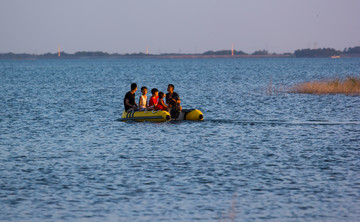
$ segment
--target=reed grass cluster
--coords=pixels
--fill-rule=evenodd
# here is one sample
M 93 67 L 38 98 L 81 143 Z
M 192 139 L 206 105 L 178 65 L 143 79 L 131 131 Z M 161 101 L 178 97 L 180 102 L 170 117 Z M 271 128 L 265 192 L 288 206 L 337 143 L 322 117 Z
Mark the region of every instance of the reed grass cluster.
M 347 77 L 347 78 L 343 80 L 341 79 L 325 80 L 309 82 L 301 83 L 296 85 L 291 88 L 290 92 L 296 93 L 313 94 L 337 94 L 356 95 L 360 95 L 360 77 Z

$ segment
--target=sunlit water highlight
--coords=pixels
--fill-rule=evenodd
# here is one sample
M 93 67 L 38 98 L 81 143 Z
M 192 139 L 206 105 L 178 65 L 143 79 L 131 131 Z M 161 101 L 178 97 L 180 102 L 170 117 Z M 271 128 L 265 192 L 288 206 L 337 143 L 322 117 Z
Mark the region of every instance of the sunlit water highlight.
M 143 59 L 122 60 L 0 61 L 0 221 L 219 221 L 233 218 L 237 221 L 359 221 L 360 214 L 360 97 L 340 95 L 313 95 L 278 93 L 269 93 L 268 85 L 285 88 L 299 82 L 351 75 L 360 75 L 360 59 L 175 59 L 171 60 Z M 165 91 L 168 83 L 175 83 L 175 91 L 181 95 L 183 108 L 198 108 L 205 114 L 205 120 L 201 122 L 138 123 L 118 121 L 123 109 L 123 97 L 128 90 L 132 82 Z

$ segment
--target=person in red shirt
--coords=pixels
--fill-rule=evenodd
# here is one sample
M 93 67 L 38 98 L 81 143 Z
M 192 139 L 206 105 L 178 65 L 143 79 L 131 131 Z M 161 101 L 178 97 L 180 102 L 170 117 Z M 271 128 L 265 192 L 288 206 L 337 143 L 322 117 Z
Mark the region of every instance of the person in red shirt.
M 163 110 L 168 111 L 171 109 L 164 103 L 163 99 L 165 96 L 163 92 L 159 92 L 159 96 L 158 103 L 155 108 L 155 110 Z
M 155 109 L 155 108 L 158 103 L 158 89 L 154 88 L 151 91 L 152 95 L 150 99 L 149 100 L 149 105 L 148 110 Z

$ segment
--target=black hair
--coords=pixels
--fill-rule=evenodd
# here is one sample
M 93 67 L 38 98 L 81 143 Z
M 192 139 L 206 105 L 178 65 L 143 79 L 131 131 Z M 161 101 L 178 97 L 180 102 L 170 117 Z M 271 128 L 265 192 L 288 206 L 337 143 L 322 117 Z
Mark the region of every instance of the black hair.
M 151 91 L 152 94 L 154 94 L 159 91 L 158 90 L 157 88 L 153 88 Z
M 173 84 L 169 84 L 168 87 L 170 86 L 171 87 L 174 89 L 174 85 Z
M 164 97 L 164 93 L 163 92 L 159 92 L 159 98 L 163 98 Z
M 136 83 L 132 83 L 131 86 L 131 90 L 135 90 L 137 88 L 137 84 Z
M 143 86 L 142 88 L 141 86 L 141 92 L 143 89 L 147 89 L 147 87 Z

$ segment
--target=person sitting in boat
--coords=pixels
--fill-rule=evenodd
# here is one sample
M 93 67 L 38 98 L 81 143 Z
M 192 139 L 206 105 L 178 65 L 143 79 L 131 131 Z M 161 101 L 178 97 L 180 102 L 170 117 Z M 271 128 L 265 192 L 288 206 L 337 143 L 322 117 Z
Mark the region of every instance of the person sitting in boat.
M 158 102 L 155 108 L 155 110 L 162 110 L 169 111 L 169 107 L 164 103 L 163 99 L 165 96 L 163 92 L 160 92 L 158 93 L 159 97 Z
M 134 111 L 138 109 L 138 105 L 136 104 L 135 97 L 135 93 L 137 90 L 137 85 L 136 83 L 132 83 L 131 86 L 131 91 L 127 92 L 124 98 L 124 107 L 126 112 L 130 111 Z
M 154 88 L 151 91 L 152 95 L 149 100 L 149 106 L 148 110 L 150 110 L 155 109 L 155 108 L 158 103 L 158 89 Z
M 139 110 L 141 111 L 148 110 L 149 107 L 147 99 L 147 87 L 143 86 L 141 89 L 142 94 L 139 99 Z
M 182 108 L 180 104 L 180 99 L 179 95 L 175 92 L 174 91 L 174 86 L 173 84 L 169 84 L 167 89 L 168 93 L 166 95 L 166 102 L 167 104 L 170 108 L 170 112 L 171 116 L 178 116 Z

